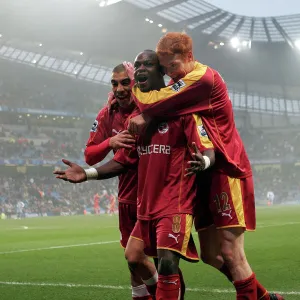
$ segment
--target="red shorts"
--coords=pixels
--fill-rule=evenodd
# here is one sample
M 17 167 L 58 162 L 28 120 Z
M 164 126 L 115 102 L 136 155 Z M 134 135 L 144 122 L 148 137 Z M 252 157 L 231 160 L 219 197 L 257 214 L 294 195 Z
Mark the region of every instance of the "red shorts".
M 199 258 L 193 239 L 191 232 L 193 224 L 193 215 L 182 214 L 178 215 L 174 215 L 148 221 L 138 220 L 134 229 L 130 237 L 144 241 L 145 254 L 152 257 L 157 257 L 157 249 L 167 249 L 178 253 L 185 260 L 193 262 L 198 262 Z
M 119 228 L 121 236 L 120 241 L 121 246 L 126 249 L 126 246 L 132 231 L 134 228 L 137 221 L 137 205 L 135 204 L 127 204 L 119 202 Z
M 208 185 L 205 189 L 199 190 L 199 206 L 195 214 L 195 227 L 197 231 L 203 230 L 214 224 L 217 228 L 238 227 L 242 227 L 248 230 L 255 230 L 256 226 L 255 200 L 254 195 L 253 177 L 249 177 L 243 179 L 231 178 L 224 174 L 216 172 L 213 172 L 210 186 Z

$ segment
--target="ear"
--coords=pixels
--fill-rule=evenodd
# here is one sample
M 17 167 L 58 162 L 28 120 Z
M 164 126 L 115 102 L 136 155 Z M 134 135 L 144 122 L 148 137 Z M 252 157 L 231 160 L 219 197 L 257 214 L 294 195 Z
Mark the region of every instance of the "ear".
M 188 63 L 189 62 L 194 61 L 194 56 L 192 51 L 189 51 L 187 54 Z

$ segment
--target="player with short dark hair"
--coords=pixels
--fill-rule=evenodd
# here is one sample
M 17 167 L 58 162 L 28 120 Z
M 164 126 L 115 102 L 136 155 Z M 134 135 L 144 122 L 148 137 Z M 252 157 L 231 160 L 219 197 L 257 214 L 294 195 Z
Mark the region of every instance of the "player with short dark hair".
M 115 104 L 110 108 L 107 106 L 100 110 L 90 132 L 90 136 L 85 151 L 85 160 L 89 165 L 93 165 L 102 161 L 111 150 L 115 152 L 121 148 L 131 149 L 135 140 L 125 129 L 125 122 L 136 106 L 131 99 L 131 88 L 134 83 L 133 74 L 133 66 L 129 63 L 125 62 L 118 65 L 113 69 L 111 80 L 112 91 L 109 95 L 109 99 L 115 98 Z M 137 220 L 137 171 L 135 167 L 124 174 L 119 174 L 119 187 L 118 191 L 119 213 L 119 228 L 121 235 L 120 245 L 125 249 L 129 238 Z M 131 271 L 131 275 L 132 295 L 133 299 L 152 299 L 148 292 L 147 288 L 142 280 L 142 278 L 148 282 L 149 287 L 156 284 L 154 279 L 149 281 L 149 279 L 157 277 L 157 272 L 153 263 L 141 256 L 141 265 L 139 272 Z M 107 206 L 107 212 L 114 215 L 115 203 L 112 195 L 110 197 L 106 194 L 111 203 Z M 99 205 L 97 211 L 100 210 Z
M 199 236 L 201 247 L 201 256 L 204 262 L 208 263 L 218 269 L 232 281 L 237 291 L 237 299 L 248 299 L 252 300 L 261 299 L 283 299 L 281 295 L 270 294 L 257 280 L 254 273 L 248 263 L 244 250 L 244 230 L 254 230 L 256 225 L 254 191 L 251 166 L 242 141 L 235 126 L 232 105 L 228 95 L 226 84 L 218 72 L 207 66 L 195 61 L 193 51 L 193 41 L 186 33 L 170 32 L 161 38 L 157 45 L 156 51 L 164 71 L 172 78 L 173 82 L 169 87 L 146 93 L 140 90 L 138 86 L 133 89 L 133 94 L 142 114 L 130 120 L 129 129 L 131 133 L 138 134 L 152 118 L 171 118 L 189 113 L 196 113 L 200 114 L 207 133 L 216 149 L 216 164 L 212 173 L 211 192 L 206 205 L 200 209 L 195 221 Z M 203 157 L 199 154 L 192 164 L 203 163 Z

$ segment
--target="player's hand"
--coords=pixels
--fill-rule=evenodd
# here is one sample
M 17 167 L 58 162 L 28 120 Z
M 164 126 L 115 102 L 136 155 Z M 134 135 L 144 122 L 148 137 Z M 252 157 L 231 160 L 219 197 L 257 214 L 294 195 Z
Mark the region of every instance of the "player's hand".
M 64 180 L 64 181 L 68 181 L 72 183 L 79 183 L 83 182 L 87 180 L 87 177 L 85 172 L 83 168 L 76 164 L 64 159 L 62 159 L 62 162 L 67 165 L 69 166 L 69 168 L 63 171 L 54 171 L 53 174 L 57 175 L 56 178 Z
M 134 135 L 140 135 L 145 129 L 151 121 L 151 118 L 150 118 L 143 114 L 141 114 L 137 116 L 132 118 L 129 120 L 128 129 L 129 132 Z
M 132 149 L 132 146 L 135 142 L 135 140 L 133 136 L 126 130 L 125 130 L 120 133 L 110 138 L 109 145 L 109 146 L 115 150 L 117 150 L 121 148 Z
M 196 145 L 196 143 L 192 143 L 192 148 L 194 152 L 192 155 L 194 159 L 193 161 L 189 161 L 188 164 L 188 168 L 186 168 L 186 172 L 185 176 L 191 176 L 195 174 L 204 170 L 205 168 L 205 161 L 201 153 Z
M 106 103 L 109 112 L 111 112 L 115 107 L 117 103 L 117 101 L 115 97 L 113 92 L 109 92 L 108 95 L 107 105 Z
M 124 61 L 123 64 L 126 70 L 127 74 L 130 79 L 132 84 L 131 87 L 134 85 L 134 67 L 132 63 L 130 62 L 128 62 Z

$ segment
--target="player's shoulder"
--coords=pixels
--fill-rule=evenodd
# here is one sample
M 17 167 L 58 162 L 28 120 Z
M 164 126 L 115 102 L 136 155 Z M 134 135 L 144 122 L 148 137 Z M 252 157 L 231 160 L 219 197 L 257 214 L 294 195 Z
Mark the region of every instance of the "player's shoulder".
M 96 120 L 98 120 L 98 121 L 103 118 L 108 118 L 109 116 L 109 110 L 107 106 L 105 105 L 104 107 L 100 109 L 97 115 Z

